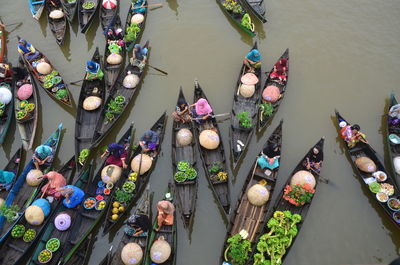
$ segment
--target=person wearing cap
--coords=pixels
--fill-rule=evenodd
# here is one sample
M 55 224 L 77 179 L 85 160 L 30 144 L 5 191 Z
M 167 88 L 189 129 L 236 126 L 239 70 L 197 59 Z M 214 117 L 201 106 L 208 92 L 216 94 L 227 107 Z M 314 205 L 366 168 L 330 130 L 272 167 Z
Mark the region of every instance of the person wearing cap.
M 65 198 L 63 201 L 63 205 L 68 208 L 70 209 L 76 207 L 83 201 L 85 194 L 83 190 L 75 186 L 71 185 L 67 185 L 56 189 Z
M 252 49 L 244 58 L 244 62 L 243 63 L 251 70 L 255 69 L 253 68 L 257 68 L 261 67 L 261 59 L 262 57 L 260 52 L 256 49 Z
M 155 132 L 151 130 L 147 130 L 140 139 L 139 144 L 142 149 L 144 152 L 155 151 L 157 148 L 159 144 L 159 140 L 160 141 L 158 133 Z
M 51 163 L 53 161 L 54 157 L 53 149 L 50 146 L 46 145 L 39 145 L 35 150 L 32 160 L 36 168 L 36 169 L 40 170 L 40 166 L 43 165 L 47 165 Z
M 157 219 L 158 224 L 157 222 L 158 227 L 154 230 L 159 231 L 160 229 L 163 225 L 167 225 L 168 226 L 173 225 L 174 221 L 174 214 L 175 208 L 173 204 L 169 201 L 163 200 L 164 201 L 159 201 L 157 205 L 158 214 Z
M 280 151 L 278 144 L 274 143 L 273 143 L 264 148 L 263 150 L 260 157 L 258 158 L 257 162 L 259 166 L 263 169 L 269 168 L 267 169 L 273 170 L 279 167 Z
M 210 118 L 213 112 L 213 111 L 207 100 L 203 98 L 200 98 L 197 102 L 189 106 L 192 107 L 190 108 L 194 107 L 192 114 L 193 118 L 195 119 L 197 123 L 201 124 L 205 122 L 208 118 Z
M 144 14 L 146 11 L 146 1 L 144 0 L 132 0 L 131 9 L 130 11 L 135 14 Z
M 96 80 L 102 80 L 102 79 L 104 75 L 103 71 L 101 69 L 100 64 L 97 63 L 91 60 L 90 60 L 88 61 L 87 62 L 86 69 L 86 73 L 85 80 L 91 81 Z
M 130 63 L 134 66 L 136 66 L 141 70 L 139 71 L 143 71 L 143 69 L 146 64 L 148 49 L 146 48 L 142 48 L 140 44 L 135 44 L 134 47 L 133 51 L 133 55 L 130 59 Z
M 18 52 L 21 54 L 30 62 L 39 57 L 40 53 L 37 51 L 36 50 L 33 45 L 26 41 L 22 39 L 21 38 L 18 42 Z
M 125 233 L 130 236 L 136 236 L 134 237 L 143 236 L 147 236 L 148 231 L 150 227 L 150 221 L 148 216 L 143 214 L 135 214 L 131 216 L 130 216 L 127 221 L 127 226 L 124 230 Z
M 125 161 L 127 156 L 128 151 L 127 150 L 125 146 L 117 143 L 113 143 L 109 145 L 105 152 L 101 155 L 101 158 L 106 157 L 104 156 L 109 155 L 107 159 L 106 160 L 106 164 L 108 165 L 112 164 L 121 167 L 126 168 L 128 167 Z
M 66 181 L 65 177 L 57 172 L 53 171 L 51 171 L 41 177 L 48 180 L 48 182 L 41 188 L 41 192 L 42 192 L 44 196 L 54 197 L 55 199 L 59 199 L 61 196 L 61 194 L 57 189 L 66 185 Z

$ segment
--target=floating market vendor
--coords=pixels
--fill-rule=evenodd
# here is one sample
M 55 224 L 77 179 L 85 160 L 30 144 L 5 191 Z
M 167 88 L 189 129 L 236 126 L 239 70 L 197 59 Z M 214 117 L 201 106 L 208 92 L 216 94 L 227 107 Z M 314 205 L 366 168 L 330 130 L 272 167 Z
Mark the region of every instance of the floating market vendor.
M 163 225 L 167 225 L 168 226 L 173 225 L 174 221 L 174 214 L 175 208 L 173 204 L 169 201 L 163 200 L 164 201 L 159 201 L 157 205 L 158 214 L 157 218 L 158 226 L 155 231 L 159 231 L 160 229 Z
M 287 79 L 288 67 L 287 62 L 289 61 L 285 58 L 281 58 L 277 63 L 275 63 L 273 72 L 270 75 L 271 80 L 281 83 L 286 83 Z
M 274 143 L 273 143 L 264 148 L 263 150 L 260 157 L 257 161 L 259 166 L 263 169 L 267 168 L 271 170 L 273 170 L 279 167 L 280 151 L 278 144 Z
M 184 123 L 191 122 L 191 116 L 188 103 L 183 99 L 181 97 L 178 101 L 177 105 L 174 112 L 172 114 L 173 117 L 176 122 L 180 122 Z
M 9 64 L 4 63 L 0 63 L 0 83 L 7 81 L 11 81 L 12 79 L 13 71 L 11 69 Z
M 389 118 L 388 116 L 389 121 L 388 122 L 392 125 L 399 125 L 400 123 L 400 104 L 395 104 L 397 105 L 393 105 L 389 110 L 389 114 L 388 112 Z
M 153 151 L 155 151 L 157 148 L 159 144 L 160 138 L 159 140 L 159 135 L 155 132 L 151 130 L 147 130 L 143 135 L 140 140 L 139 144 L 144 152 Z
M 251 70 L 253 70 L 255 68 L 260 68 L 261 66 L 261 59 L 262 57 L 260 52 L 256 49 L 252 49 L 244 58 L 244 59 L 243 63 Z
M 84 191 L 77 187 L 72 185 L 66 185 L 68 186 L 61 187 L 57 189 L 60 194 L 66 198 L 63 201 L 63 205 L 68 208 L 74 208 L 80 204 L 83 200 L 85 195 Z
M 309 170 L 311 170 L 317 173 L 319 173 L 321 168 L 321 164 L 323 160 L 323 155 L 321 151 L 318 147 L 314 147 L 312 151 L 312 152 L 311 156 L 306 158 L 307 159 L 303 162 L 303 166 L 304 166 Z
M 55 171 L 51 171 L 46 174 L 42 177 L 48 179 L 48 183 L 44 185 L 41 189 L 41 192 L 45 195 L 43 196 L 53 197 L 58 200 L 61 196 L 61 194 L 57 189 L 66 185 L 67 184 L 66 180 L 63 175 L 62 175 Z M 53 200 L 48 198 L 50 202 Z
M 41 145 L 36 148 L 32 159 L 36 169 L 40 170 L 40 166 L 43 165 L 48 165 L 53 161 L 54 157 L 53 149 L 50 146 L 46 145 Z
M 148 49 L 146 48 L 142 48 L 140 44 L 135 44 L 134 47 L 133 51 L 133 55 L 130 59 L 130 63 L 134 66 L 136 66 L 141 70 L 139 71 L 143 71 L 144 66 L 146 65 L 147 55 Z
M 108 165 L 110 164 L 125 168 L 127 168 L 127 165 L 125 161 L 127 156 L 128 151 L 126 150 L 125 146 L 117 143 L 113 143 L 109 145 L 105 152 L 101 155 L 101 159 L 102 158 L 109 154 L 108 158 L 106 160 L 106 164 Z
M 133 13 L 138 14 L 144 14 L 146 11 L 147 6 L 146 5 L 146 1 L 144 0 L 132 0 L 131 9 L 130 11 Z
M 86 73 L 85 80 L 93 81 L 94 80 L 98 80 L 96 79 L 102 80 L 104 74 L 99 64 L 91 60 L 89 60 L 88 62 L 87 60 Z
M 213 112 L 213 111 L 207 100 L 203 98 L 200 98 L 197 102 L 189 106 L 191 107 L 195 107 L 193 112 L 192 110 L 193 118 L 199 123 L 204 123 L 206 119 L 210 118 Z
M 15 177 L 15 173 L 13 172 L 2 170 L 0 170 L 0 190 L 4 190 L 2 189 L 8 190 L 10 189 L 13 181 Z
M 339 126 L 341 129 L 340 133 L 342 137 L 347 144 L 349 148 L 351 148 L 355 147 L 357 143 L 362 142 L 368 144 L 368 142 L 366 139 L 366 135 L 363 133 L 358 130 L 360 130 L 360 126 L 356 124 L 352 125 L 353 126 L 348 125 L 345 121 L 340 121 Z
M 150 221 L 148 216 L 143 214 L 135 214 L 131 216 L 130 216 L 127 221 L 127 226 L 124 230 L 125 233 L 130 236 L 147 236 L 148 231 L 150 227 Z
M 18 43 L 18 51 L 21 55 L 22 53 L 26 59 L 30 62 L 36 59 L 40 56 L 40 53 L 37 51 L 36 50 L 33 45 L 26 41 L 22 39 L 20 39 Z

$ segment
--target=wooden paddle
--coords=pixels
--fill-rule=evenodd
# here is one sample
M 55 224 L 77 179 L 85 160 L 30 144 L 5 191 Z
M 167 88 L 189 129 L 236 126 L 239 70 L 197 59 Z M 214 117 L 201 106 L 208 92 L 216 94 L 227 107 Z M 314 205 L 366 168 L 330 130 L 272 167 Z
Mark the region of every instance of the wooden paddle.
M 74 85 L 80 82 L 84 81 L 84 79 L 80 79 L 82 80 L 73 81 L 75 82 L 71 82 L 68 84 Z
M 166 75 L 168 75 L 168 73 L 160 69 L 155 67 L 148 64 L 147 64 L 150 68 L 154 68 L 153 69 L 162 73 Z
M 231 114 L 232 113 L 225 113 L 221 114 L 211 115 L 212 118 L 219 117 L 227 116 Z M 193 118 L 195 119 L 191 119 L 194 120 L 200 120 L 203 118 Z

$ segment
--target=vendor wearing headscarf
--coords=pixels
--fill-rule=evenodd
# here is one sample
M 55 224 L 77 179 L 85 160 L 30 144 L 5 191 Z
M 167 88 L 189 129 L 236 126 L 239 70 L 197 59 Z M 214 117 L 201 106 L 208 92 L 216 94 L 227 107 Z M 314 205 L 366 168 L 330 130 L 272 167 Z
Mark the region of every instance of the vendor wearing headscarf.
M 143 69 L 146 64 L 147 55 L 148 49 L 146 48 L 142 48 L 140 44 L 135 44 L 134 47 L 133 51 L 133 55 L 130 59 L 130 63 L 134 66 L 136 66 L 141 70 L 139 71 L 143 71 Z
M 288 60 L 286 58 L 282 58 L 276 63 L 275 63 L 273 72 L 270 75 L 271 80 L 281 83 L 286 83 L 288 70 L 288 66 L 287 64 Z
M 143 236 L 147 236 L 148 231 L 150 227 L 150 221 L 148 216 L 143 214 L 135 214 L 131 216 L 130 216 L 127 221 L 127 226 L 124 230 L 125 233 L 130 236 L 136 236 L 134 237 Z
M 130 11 L 135 14 L 144 14 L 146 11 L 146 1 L 144 0 L 132 0 L 131 9 Z
M 20 39 L 18 42 L 18 52 L 21 54 L 30 62 L 36 59 L 40 56 L 40 53 L 37 51 L 36 50 L 33 45 L 26 41 L 27 40 Z
M 47 165 L 53 161 L 54 157 L 53 149 L 50 146 L 46 145 L 41 145 L 36 148 L 32 159 L 36 169 L 40 170 L 40 166 L 43 165 Z
M 389 114 L 388 112 L 389 118 L 388 116 L 389 124 L 390 124 L 394 126 L 400 124 L 400 104 L 395 104 L 397 105 L 393 105 L 389 110 Z
M 63 201 L 63 205 L 68 208 L 74 208 L 80 204 L 83 201 L 85 194 L 81 189 L 75 186 L 71 185 L 67 185 L 59 188 L 57 190 L 61 195 L 65 197 Z
M 0 63 L 0 83 L 13 80 L 12 79 L 12 75 L 13 73 L 11 69 L 9 64 L 4 63 Z
M 99 64 L 91 60 L 87 61 L 86 69 L 86 73 L 85 80 L 93 81 L 94 80 L 102 80 L 104 74 L 101 69 Z
M 303 162 L 303 166 L 307 167 L 306 168 L 306 169 L 311 170 L 317 173 L 319 173 L 320 172 L 321 164 L 323 160 L 323 155 L 319 147 L 314 147 L 312 151 L 312 154 L 306 158 L 307 159 Z
M 107 159 L 106 160 L 106 164 L 108 165 L 112 164 L 120 167 L 127 168 L 127 164 L 125 162 L 127 155 L 127 151 L 124 145 L 122 145 L 117 143 L 113 143 L 108 146 L 108 147 L 105 152 L 101 155 L 101 158 L 106 157 L 104 156 L 109 155 Z
M 0 190 L 4 190 L 2 189 L 8 190 L 11 188 L 13 181 L 15 177 L 15 173 L 13 172 L 2 170 L 0 170 Z
M 178 101 L 177 105 L 174 112 L 172 114 L 173 117 L 176 122 L 180 122 L 184 123 L 191 122 L 191 117 L 188 103 L 182 98 L 181 97 Z
M 159 201 L 157 205 L 158 214 L 157 218 L 158 226 L 155 231 L 159 231 L 160 229 L 163 225 L 167 225 L 168 226 L 173 225 L 174 221 L 174 214 L 175 208 L 173 204 L 169 201 L 163 200 L 164 201 Z
M 200 123 L 204 123 L 206 119 L 207 119 L 212 116 L 213 111 L 207 100 L 203 98 L 200 98 L 196 103 L 190 106 L 191 107 L 195 107 L 194 111 L 192 113 L 194 117 L 195 119 L 196 117 L 196 122 Z
M 252 49 L 244 58 L 244 59 L 243 63 L 251 70 L 255 68 L 260 68 L 261 66 L 261 59 L 262 57 L 260 52 L 256 49 Z
M 155 132 L 151 130 L 147 130 L 143 135 L 140 140 L 139 144 L 143 151 L 146 152 L 151 151 L 155 151 L 157 148 L 159 144 L 160 138 L 159 140 L 159 135 Z
M 257 161 L 259 166 L 263 169 L 268 168 L 268 169 L 273 170 L 279 167 L 280 151 L 278 144 L 274 143 L 273 143 L 264 148 L 260 156 Z
M 48 179 L 48 183 L 44 185 L 41 189 L 41 191 L 44 195 L 45 196 L 50 196 L 55 198 L 58 199 L 61 197 L 61 194 L 57 189 L 66 185 L 66 180 L 63 175 L 59 174 L 59 173 L 54 171 L 50 171 L 50 172 L 46 174 L 41 178 L 46 178 Z

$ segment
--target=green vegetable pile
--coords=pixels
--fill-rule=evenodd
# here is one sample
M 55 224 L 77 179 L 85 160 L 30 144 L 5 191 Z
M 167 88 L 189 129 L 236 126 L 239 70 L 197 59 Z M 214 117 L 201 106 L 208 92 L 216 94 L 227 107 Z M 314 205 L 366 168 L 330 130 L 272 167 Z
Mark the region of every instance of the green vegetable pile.
M 177 170 L 179 171 L 175 173 L 174 177 L 175 181 L 179 183 L 183 182 L 187 180 L 194 180 L 197 176 L 197 171 L 193 168 L 191 166 L 189 162 L 185 161 L 179 161 L 177 165 Z
M 61 89 L 57 90 L 56 94 L 56 98 L 60 100 L 64 100 L 64 99 L 68 98 L 68 93 L 66 89 Z
M 25 110 L 28 112 L 30 112 L 34 110 L 35 108 L 35 104 L 31 103 L 30 103 L 26 105 Z
M 251 245 L 250 241 L 243 238 L 240 234 L 237 234 L 227 239 L 227 243 L 229 244 L 227 248 L 224 253 L 224 257 L 226 261 L 228 261 L 233 265 L 245 265 L 249 258 L 249 255 L 248 255 L 251 251 Z
M 252 121 L 248 112 L 240 112 L 242 113 L 238 113 L 236 116 L 239 120 L 239 122 L 240 126 L 245 127 L 243 128 L 249 129 L 253 127 L 255 125 L 252 122 Z
M 54 85 L 59 84 L 62 80 L 63 79 L 59 76 L 54 76 L 52 79 L 52 81 Z
M 197 172 L 194 168 L 190 168 L 188 169 L 187 169 L 185 173 L 188 180 L 192 180 L 196 178 L 197 176 Z
M 126 203 L 130 201 L 133 196 L 132 194 L 122 190 L 118 189 L 117 189 L 115 193 L 115 200 L 121 203 Z
M 17 215 L 20 209 L 21 208 L 17 205 L 12 205 L 9 207 L 7 207 L 5 203 L 0 207 L 0 215 L 4 216 L 9 223 L 13 222 L 18 216 L 19 215 Z
M 110 101 L 107 106 L 107 109 L 105 113 L 105 123 L 107 123 L 112 121 L 115 119 L 115 115 L 117 115 L 121 114 L 124 108 L 125 99 L 126 98 L 122 96 L 118 96 L 111 100 Z
M 374 193 L 377 193 L 381 191 L 381 185 L 378 183 L 376 182 L 372 182 L 374 183 L 370 183 L 369 186 L 370 191 Z
M 129 25 L 126 29 L 125 39 L 124 37 L 125 42 L 134 42 L 136 40 L 137 36 L 137 35 L 140 31 L 140 27 L 135 23 L 131 23 L 130 26 Z
M 227 10 L 237 14 L 241 14 L 243 11 L 243 9 L 239 3 L 238 5 L 238 2 L 234 0 L 225 0 L 225 3 L 224 1 L 223 5 Z
M 36 236 L 36 231 L 33 229 L 29 229 L 24 233 L 23 237 L 23 241 L 27 242 L 31 242 Z
M 17 112 L 17 119 L 19 120 L 25 118 L 26 114 L 27 116 L 27 111 L 23 110 L 21 110 Z
M 245 27 L 251 31 L 252 32 L 254 32 L 254 29 L 255 27 L 251 20 L 251 19 L 248 13 L 247 13 L 242 17 L 241 24 L 241 25 Z
M 115 102 L 119 104 L 123 104 L 125 101 L 125 97 L 121 95 L 120 95 L 116 97 L 115 98 Z
M 298 232 L 297 226 L 296 224 L 301 222 L 302 217 L 298 214 L 293 214 L 289 211 L 275 211 L 272 218 L 268 221 L 267 226 L 270 230 L 268 233 L 261 236 L 259 241 L 257 244 L 257 251 L 259 252 L 254 255 L 254 265 L 263 265 L 267 264 L 274 265 L 278 265 L 282 264 L 282 259 L 286 252 L 286 249 L 290 247 L 292 243 Z
M 47 263 L 50 259 L 51 261 L 52 256 L 52 252 L 48 251 L 50 250 L 45 249 L 41 251 L 38 256 L 38 261 L 41 263 Z
M 134 182 L 130 181 L 126 181 L 123 185 L 122 187 L 123 191 L 125 191 L 129 193 L 133 193 L 134 189 L 135 191 L 136 186 Z
M 208 172 L 211 174 L 216 174 L 220 171 L 224 169 L 223 168 L 222 165 L 220 161 L 214 161 L 212 165 L 208 167 Z
M 273 113 L 273 107 L 271 103 L 269 102 L 265 102 L 259 105 L 261 111 L 260 120 L 263 121 L 263 119 L 268 117 L 272 115 Z
M 81 165 L 83 165 L 90 153 L 90 150 L 88 149 L 82 149 L 84 150 L 80 150 L 82 151 L 80 152 L 78 160 Z
M 185 161 L 179 161 L 177 165 L 177 169 L 180 171 L 185 171 L 190 168 L 190 166 L 189 162 Z
M 174 177 L 175 181 L 180 182 L 182 182 L 186 181 L 187 178 L 185 172 L 181 172 L 179 171 L 175 173 Z
M 2 117 L 3 116 L 5 112 L 4 113 L 4 109 L 0 109 L 0 117 Z
M 83 3 L 82 8 L 87 10 L 92 9 L 95 7 L 95 3 L 93 1 L 90 1 Z
M 52 252 L 54 252 L 58 250 L 60 246 L 60 241 L 56 238 L 52 238 L 48 240 L 46 244 L 46 249 Z
M 62 80 L 62 78 L 57 71 L 53 70 L 51 73 L 43 77 L 44 87 L 44 88 L 49 89 L 53 87 L 56 84 L 60 83 Z
M 23 236 L 25 232 L 25 226 L 20 224 L 15 226 L 14 227 L 11 232 L 11 236 L 14 238 L 19 238 Z

